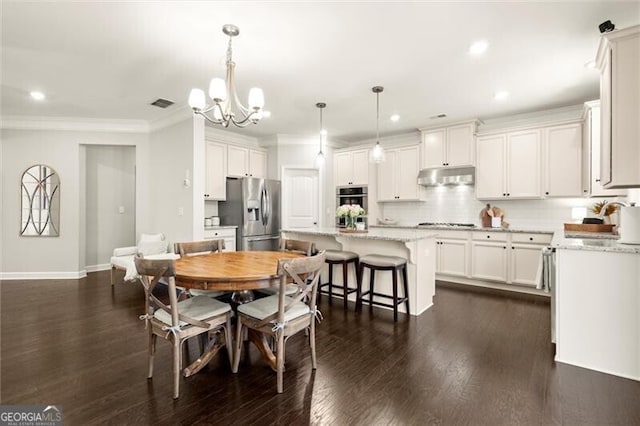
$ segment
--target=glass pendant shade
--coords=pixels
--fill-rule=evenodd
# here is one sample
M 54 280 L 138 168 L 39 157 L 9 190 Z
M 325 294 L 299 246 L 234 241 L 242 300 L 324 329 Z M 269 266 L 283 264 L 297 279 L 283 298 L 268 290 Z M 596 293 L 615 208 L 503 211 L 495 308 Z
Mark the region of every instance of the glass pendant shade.
M 209 90 L 209 97 L 215 101 L 225 101 L 227 98 L 227 94 L 226 83 L 223 79 L 219 78 L 213 78 L 210 83 Z
M 371 159 L 372 161 L 377 163 L 384 162 L 386 158 L 384 149 L 380 144 L 378 141 L 371 152 Z
M 315 161 L 316 167 L 320 167 L 324 164 L 325 160 L 325 156 L 323 152 L 321 150 L 317 155 Z
M 260 109 L 264 107 L 264 95 L 262 89 L 254 87 L 250 89 L 248 99 L 248 104 L 250 109 Z
M 189 106 L 193 109 L 200 109 L 198 110 L 204 109 L 206 105 L 205 94 L 203 90 L 199 89 L 192 89 L 189 96 L 189 102 L 188 100 Z

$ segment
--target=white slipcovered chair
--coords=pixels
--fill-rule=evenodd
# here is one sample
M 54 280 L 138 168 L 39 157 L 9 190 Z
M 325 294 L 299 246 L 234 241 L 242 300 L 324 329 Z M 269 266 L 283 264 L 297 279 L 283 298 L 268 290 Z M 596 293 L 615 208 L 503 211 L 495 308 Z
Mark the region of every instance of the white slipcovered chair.
M 179 257 L 177 254 L 167 252 L 168 244 L 163 233 L 156 234 L 141 234 L 138 244 L 135 246 L 115 248 L 110 261 L 111 265 L 111 285 L 115 285 L 115 269 L 125 270 L 124 281 L 135 281 L 138 277 L 138 273 L 135 266 L 134 260 L 135 254 L 140 254 L 146 259 L 175 259 Z

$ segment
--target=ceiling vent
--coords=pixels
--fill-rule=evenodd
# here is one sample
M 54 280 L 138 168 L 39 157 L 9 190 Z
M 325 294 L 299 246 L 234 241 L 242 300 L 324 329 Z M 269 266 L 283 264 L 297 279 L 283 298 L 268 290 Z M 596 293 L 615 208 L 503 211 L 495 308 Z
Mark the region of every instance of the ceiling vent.
M 152 105 L 161 108 L 166 108 L 174 104 L 174 102 L 166 99 L 158 98 L 158 99 L 151 103 L 150 105 Z
M 439 119 L 447 117 L 447 114 L 443 113 L 442 113 L 429 117 L 431 119 Z

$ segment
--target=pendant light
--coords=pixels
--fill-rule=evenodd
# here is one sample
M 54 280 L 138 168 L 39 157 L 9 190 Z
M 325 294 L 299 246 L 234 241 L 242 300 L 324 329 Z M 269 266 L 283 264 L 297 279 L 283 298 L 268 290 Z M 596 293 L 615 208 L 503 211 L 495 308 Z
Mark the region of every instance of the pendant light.
M 385 153 L 384 149 L 380 143 L 379 138 L 379 94 L 385 89 L 381 86 L 374 86 L 371 91 L 376 94 L 376 143 L 370 153 L 370 161 L 377 163 L 385 162 Z
M 327 135 L 327 131 L 323 127 L 323 109 L 326 107 L 326 103 L 320 102 L 316 103 L 316 107 L 320 110 L 320 122 L 319 145 L 319 151 L 316 157 L 316 166 L 318 167 L 322 166 L 325 160 L 325 156 L 323 152 L 323 143 Z

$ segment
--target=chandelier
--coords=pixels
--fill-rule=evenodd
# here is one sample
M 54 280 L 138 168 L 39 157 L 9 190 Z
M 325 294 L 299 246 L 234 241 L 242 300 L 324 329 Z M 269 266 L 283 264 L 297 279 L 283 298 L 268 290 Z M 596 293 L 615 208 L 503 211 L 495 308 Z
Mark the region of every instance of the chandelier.
M 375 86 L 371 89 L 376 95 L 376 143 L 370 154 L 370 160 L 376 163 L 380 163 L 385 161 L 385 154 L 384 149 L 380 143 L 379 138 L 379 95 L 383 90 L 383 86 Z
M 319 151 L 316 157 L 316 164 L 319 168 L 324 162 L 325 158 L 322 147 L 327 135 L 327 131 L 323 127 L 323 110 L 326 106 L 326 103 L 320 102 L 316 103 L 316 107 L 320 110 L 320 126 L 319 147 Z
M 192 88 L 189 98 L 189 106 L 193 109 L 194 113 L 202 116 L 211 123 L 228 127 L 231 123 L 239 127 L 244 127 L 250 124 L 256 124 L 263 117 L 264 97 L 262 89 L 254 87 L 250 89 L 248 99 L 248 108 L 242 105 L 237 95 L 234 76 L 235 64 L 232 58 L 232 39 L 239 34 L 239 28 L 234 25 L 228 24 L 223 26 L 223 33 L 229 37 L 226 59 L 226 81 L 220 78 L 212 78 L 209 88 L 209 97 L 213 100 L 213 105 L 206 105 L 204 90 Z M 237 113 L 233 111 L 235 106 L 237 109 Z

